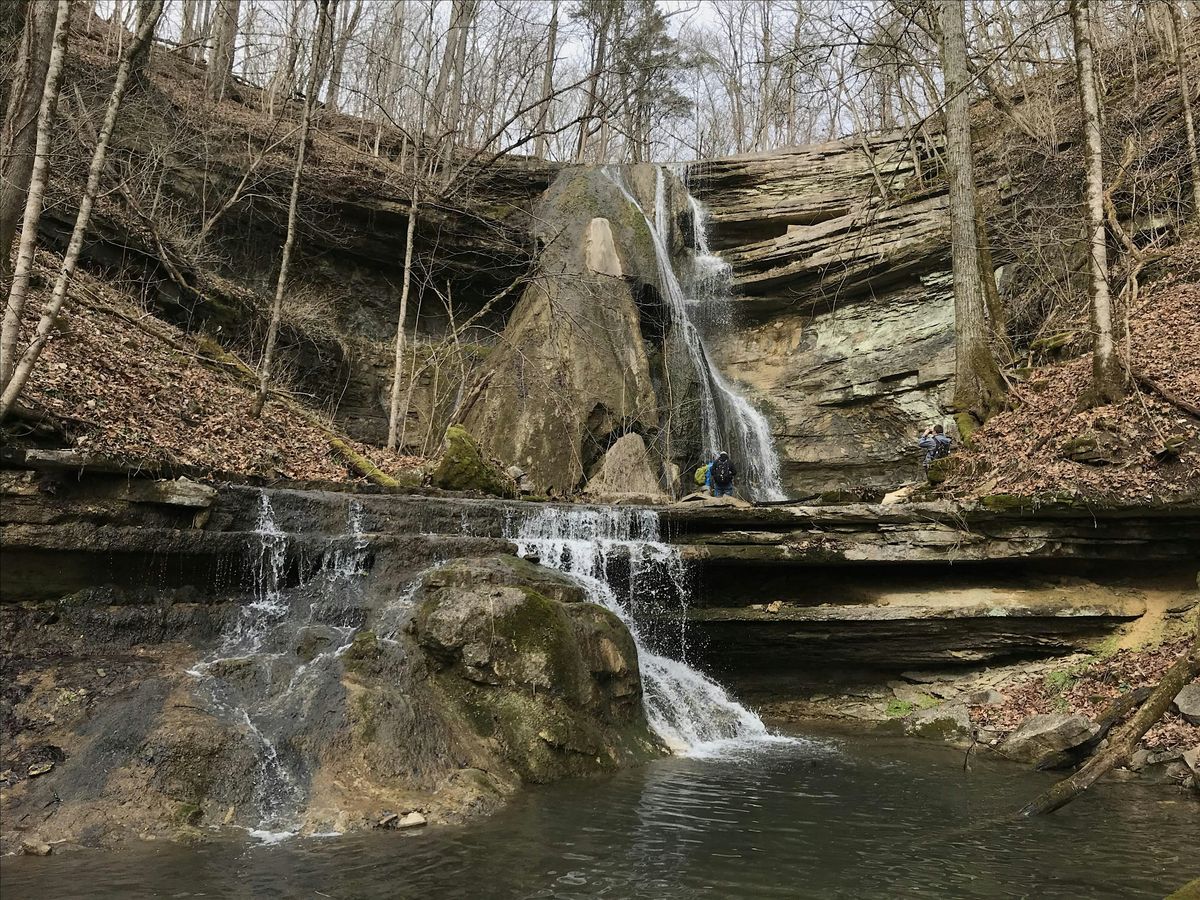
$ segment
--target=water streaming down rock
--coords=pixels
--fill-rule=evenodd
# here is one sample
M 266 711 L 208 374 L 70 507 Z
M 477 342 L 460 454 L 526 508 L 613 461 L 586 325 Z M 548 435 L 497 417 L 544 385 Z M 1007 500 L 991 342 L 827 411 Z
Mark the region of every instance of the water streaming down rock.
M 687 649 L 682 615 L 677 628 L 656 627 L 671 604 L 685 605 L 688 594 L 687 571 L 677 549 L 661 540 L 658 516 L 654 510 L 616 507 L 581 507 L 572 509 L 547 507 L 528 517 L 510 522 L 510 536 L 523 556 L 536 557 L 541 564 L 569 574 L 584 586 L 591 600 L 615 612 L 628 627 L 637 646 L 647 718 L 652 728 L 674 752 L 701 756 L 718 751 L 732 742 L 770 739 L 770 734 L 758 716 L 731 698 L 721 686 L 685 662 Z
M 262 492 L 255 532 L 258 538 L 249 565 L 251 601 L 240 608 L 238 618 L 212 655 L 190 670 L 215 713 L 238 730 L 255 749 L 258 770 L 252 776 L 255 835 L 268 840 L 292 833 L 299 827 L 307 794 L 308 767 L 295 743 L 325 714 L 321 694 L 339 681 L 335 665 L 349 647 L 360 625 L 355 592 L 365 567 L 368 544 L 362 530 L 362 505 L 355 499 L 349 500 L 346 534 L 316 548 L 304 546 L 278 527 L 268 493 Z
M 693 212 L 697 245 L 690 272 L 686 273 L 687 292 L 675 270 L 669 250 L 669 220 L 665 169 L 657 166 L 654 219 L 644 212 L 616 169 L 607 172 L 623 193 L 642 213 L 653 240 L 662 297 L 668 307 L 673 335 L 687 353 L 700 390 L 701 434 L 705 452 L 726 449 L 740 471 L 740 481 L 751 500 L 780 501 L 787 499 L 780 484 L 779 462 L 765 417 L 736 390 L 711 361 L 699 323 L 729 312 L 730 284 L 728 267 L 709 250 L 702 205 L 690 194 L 686 197 Z M 706 316 L 707 312 L 718 312 L 717 316 Z

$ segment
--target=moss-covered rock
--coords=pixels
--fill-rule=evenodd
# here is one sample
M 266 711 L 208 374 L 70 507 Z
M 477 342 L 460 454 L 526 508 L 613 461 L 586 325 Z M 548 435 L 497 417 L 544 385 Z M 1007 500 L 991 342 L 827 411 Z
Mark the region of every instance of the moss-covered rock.
M 427 576 L 413 623 L 413 635 L 430 660 L 447 712 L 456 711 L 460 725 L 488 743 L 523 780 L 535 782 L 611 769 L 662 753 L 644 718 L 635 644 L 627 629 L 614 613 L 584 600 L 578 584 L 514 558 L 454 561 Z
M 432 474 L 432 482 L 434 486 L 448 490 L 465 491 L 476 491 L 504 498 L 516 497 L 516 486 L 512 479 L 496 465 L 486 458 L 474 437 L 462 425 L 452 425 L 446 431 L 443 451 Z

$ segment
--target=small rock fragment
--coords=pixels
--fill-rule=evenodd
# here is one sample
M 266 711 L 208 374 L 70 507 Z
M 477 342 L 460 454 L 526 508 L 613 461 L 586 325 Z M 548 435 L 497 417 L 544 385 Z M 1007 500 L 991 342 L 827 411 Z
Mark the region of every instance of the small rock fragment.
M 399 820 L 400 818 L 399 813 L 389 813 L 380 818 L 376 824 L 376 828 L 394 828 Z
M 426 819 L 420 812 L 413 811 L 399 818 L 394 827 L 398 829 L 406 829 L 424 826 L 428 823 Z
M 47 843 L 35 838 L 22 840 L 21 849 L 21 853 L 25 855 L 45 857 L 51 854 L 53 848 Z
M 28 769 L 27 773 L 29 777 L 37 777 L 49 773 L 54 767 L 53 762 L 44 762 L 31 765 Z

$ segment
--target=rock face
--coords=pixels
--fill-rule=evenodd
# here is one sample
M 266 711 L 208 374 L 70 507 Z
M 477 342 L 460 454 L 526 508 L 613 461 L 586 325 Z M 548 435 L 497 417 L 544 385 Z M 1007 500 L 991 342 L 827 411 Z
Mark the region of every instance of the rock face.
M 468 728 L 497 747 L 498 752 L 526 781 L 543 782 L 567 775 L 587 774 L 650 758 L 661 751 L 644 718 L 636 648 L 627 629 L 613 613 L 585 601 L 581 587 L 513 557 L 454 562 L 425 578 L 412 628 L 417 642 L 431 659 L 440 691 Z
M 750 401 L 769 411 L 788 495 L 801 497 L 845 487 L 890 488 L 919 474 L 919 457 L 912 447 L 919 424 L 944 420 L 939 408 L 950 398 L 954 362 L 952 286 L 949 273 L 947 204 L 943 186 L 924 148 L 897 134 L 872 137 L 869 157 L 860 143 L 846 141 L 704 162 L 689 173 L 689 185 L 710 211 L 711 243 L 731 263 L 743 314 L 733 327 L 714 337 L 711 350 L 722 370 L 753 389 Z
M 524 468 L 536 492 L 566 494 L 580 487 L 587 472 L 619 438 L 630 431 L 653 436 L 660 429 L 659 408 L 645 347 L 638 285 L 652 285 L 656 269 L 650 233 L 640 213 L 600 171 L 574 169 L 560 176 L 543 198 L 536 215 L 541 252 L 535 274 L 510 317 L 501 338 L 469 390 L 461 419 L 493 456 Z
M 598 470 L 588 483 L 586 493 L 598 500 L 606 502 L 616 502 L 631 497 L 650 502 L 664 502 L 668 499 L 659 486 L 659 480 L 652 468 L 649 455 L 644 441 L 640 435 L 631 433 L 620 438 L 607 451 Z
M 1003 755 L 1014 760 L 1036 764 L 1056 757 L 1061 753 L 1083 745 L 1097 736 L 1100 727 L 1085 717 L 1066 713 L 1037 714 L 1027 719 L 996 748 Z

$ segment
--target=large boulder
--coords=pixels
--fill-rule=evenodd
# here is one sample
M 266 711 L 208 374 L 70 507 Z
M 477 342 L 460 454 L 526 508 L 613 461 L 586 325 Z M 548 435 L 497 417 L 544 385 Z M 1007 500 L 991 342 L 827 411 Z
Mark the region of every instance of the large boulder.
M 652 502 L 664 502 L 667 498 L 652 467 L 644 439 L 634 432 L 620 437 L 607 451 L 598 469 L 589 482 L 585 491 L 596 499 L 615 502 L 632 497 Z
M 646 347 L 652 340 L 650 315 L 643 321 L 643 309 L 657 306 L 657 272 L 653 241 L 643 216 L 612 180 L 598 170 L 571 169 L 558 177 L 537 210 L 539 253 L 537 268 L 508 320 L 504 332 L 466 394 L 462 421 L 481 441 L 489 453 L 526 471 L 533 491 L 564 495 L 576 491 L 616 437 L 630 430 L 653 436 L 660 428 L 659 411 L 664 405 L 656 395 Z M 662 460 L 654 459 L 652 469 L 662 470 Z
M 1187 722 L 1194 725 L 1200 725 L 1200 682 L 1193 682 L 1184 686 L 1176 696 L 1173 702 L 1174 707 Z
M 922 738 L 951 741 L 970 737 L 972 727 L 967 706 L 958 702 L 950 702 L 913 712 L 903 720 L 906 734 Z
M 1065 713 L 1037 714 L 1028 718 L 996 748 L 1003 755 L 1014 760 L 1041 765 L 1094 739 L 1099 733 L 1100 727 L 1082 715 Z
M 424 580 L 411 630 L 429 660 L 446 710 L 456 711 L 462 728 L 476 734 L 526 781 L 545 782 L 558 777 L 605 771 L 663 753 L 661 745 L 650 731 L 644 713 L 636 647 L 627 628 L 613 612 L 587 601 L 582 588 L 572 581 L 514 557 L 454 561 L 430 573 Z
M 487 459 L 473 436 L 463 426 L 455 425 L 447 429 L 443 449 L 431 477 L 434 486 L 448 490 L 463 491 L 476 491 L 500 497 L 509 498 L 516 496 L 516 481 L 494 463 Z

